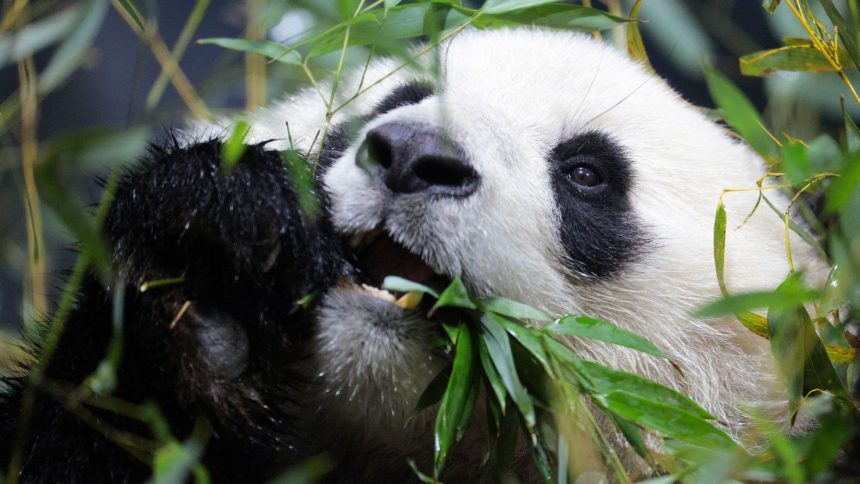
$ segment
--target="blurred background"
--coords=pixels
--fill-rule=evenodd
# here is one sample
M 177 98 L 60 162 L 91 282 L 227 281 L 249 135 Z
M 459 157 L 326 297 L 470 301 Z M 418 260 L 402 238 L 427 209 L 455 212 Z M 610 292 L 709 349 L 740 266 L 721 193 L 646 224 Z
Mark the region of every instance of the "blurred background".
M 120 15 L 120 1 L 0 0 L 0 203 L 0 328 L 8 339 L 22 323 L 54 310 L 60 289 L 76 258 L 75 241 L 87 232 L 74 224 L 86 224 L 101 192 L 95 178 L 107 176 L 112 168 L 133 162 L 142 152 L 148 139 L 163 136 L 166 130 L 193 116 L 190 107 L 220 115 L 239 112 L 282 96 L 285 92 L 307 83 L 306 73 L 298 67 L 215 46 L 197 44 L 194 40 L 213 37 L 264 38 L 289 45 L 318 24 L 336 22 L 349 1 L 229 0 L 140 0 L 136 3 L 141 19 Z M 773 131 L 808 140 L 818 133 L 829 132 L 838 139 L 842 118 L 838 97 L 844 86 L 836 74 L 820 75 L 784 71 L 765 78 L 740 76 L 737 57 L 782 45 L 780 38 L 807 36 L 786 7 L 770 15 L 757 0 L 644 0 L 639 16 L 645 46 L 654 68 L 692 103 L 708 108 L 713 106 L 701 72 L 702 59 L 707 59 L 748 95 Z M 165 56 L 159 61 L 153 53 L 159 51 L 179 60 L 182 82 L 162 76 Z M 338 52 L 315 58 L 311 68 L 320 78 L 335 70 Z M 633 1 L 594 1 L 586 4 L 628 15 Z M 38 84 L 38 101 L 31 103 L 22 92 L 22 81 Z M 623 28 L 601 34 L 608 40 L 624 45 Z M 20 49 L 31 49 L 32 65 L 19 66 Z M 38 251 L 37 261 L 27 252 L 30 245 Z M 32 226 L 45 235 L 34 239 Z M 260 78 L 248 78 L 246 74 L 257 72 Z M 357 54 L 346 61 L 364 60 Z M 476 8 L 482 2 L 464 2 Z

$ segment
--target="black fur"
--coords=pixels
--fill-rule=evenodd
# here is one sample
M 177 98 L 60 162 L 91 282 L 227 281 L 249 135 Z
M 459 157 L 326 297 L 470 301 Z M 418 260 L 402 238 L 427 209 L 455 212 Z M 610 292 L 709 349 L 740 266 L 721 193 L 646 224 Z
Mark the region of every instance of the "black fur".
M 104 229 L 116 267 L 126 283 L 120 287 L 105 286 L 93 273 L 86 277 L 46 375 L 49 381 L 77 387 L 102 362 L 112 335 L 112 301 L 115 291 L 124 291 L 123 349 L 114 397 L 133 403 L 156 402 L 177 438 L 185 439 L 197 421 L 212 426 L 203 461 L 217 482 L 256 482 L 306 455 L 297 436 L 303 424 L 289 408 L 301 392 L 303 348 L 313 316 L 293 303 L 305 295 L 330 286 L 343 271 L 338 245 L 327 229 L 303 217 L 280 154 L 261 145 L 248 146 L 240 162 L 229 172 L 221 168 L 221 143 L 212 140 L 183 147 L 171 140 L 166 147 L 153 148 L 148 158 L 122 177 Z M 143 482 L 150 474 L 151 455 L 143 453 L 143 462 L 110 440 L 56 398 L 39 389 L 20 472 L 21 482 Z M 18 428 L 21 398 L 27 383 L 24 377 L 7 381 L 13 390 L 0 401 L 0 464 L 7 468 Z M 99 427 L 116 429 L 152 439 L 148 426 L 84 403 L 78 408 L 97 417 Z M 183 282 L 139 291 L 143 282 L 182 276 Z
M 433 87 L 429 82 L 419 80 L 415 80 L 401 85 L 397 87 L 378 104 L 377 104 L 369 119 L 380 116 L 397 108 L 413 104 L 417 104 L 426 98 L 432 96 L 434 92 Z
M 568 258 L 566 262 L 575 277 L 586 280 L 610 276 L 619 272 L 627 263 L 636 258 L 643 246 L 649 242 L 649 238 L 633 214 L 629 193 L 634 181 L 629 161 L 618 144 L 604 133 L 594 131 L 584 133 L 558 144 L 551 152 L 549 166 L 552 188 L 561 219 L 560 236 Z M 572 178 L 573 170 L 579 166 L 588 166 L 600 176 L 601 183 L 595 186 L 584 186 L 574 183 Z

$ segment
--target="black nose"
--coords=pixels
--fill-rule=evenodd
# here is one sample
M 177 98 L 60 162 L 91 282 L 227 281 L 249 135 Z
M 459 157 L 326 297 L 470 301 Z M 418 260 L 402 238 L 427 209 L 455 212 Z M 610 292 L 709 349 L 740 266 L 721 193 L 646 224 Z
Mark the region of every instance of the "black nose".
M 365 143 L 367 160 L 371 166 L 379 166 L 382 170 L 384 183 L 394 193 L 410 193 L 425 192 L 443 195 L 463 197 L 471 195 L 477 187 L 479 178 L 476 172 L 469 164 L 462 150 L 437 128 L 428 125 L 416 123 L 390 122 L 374 128 L 367 133 Z

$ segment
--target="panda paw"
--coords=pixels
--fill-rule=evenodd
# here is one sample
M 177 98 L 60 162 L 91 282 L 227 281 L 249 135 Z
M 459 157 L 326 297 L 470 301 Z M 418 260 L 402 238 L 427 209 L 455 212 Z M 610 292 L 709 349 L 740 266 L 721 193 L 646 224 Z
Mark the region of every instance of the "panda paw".
M 208 281 L 214 285 L 232 285 L 238 278 L 257 287 L 275 287 L 288 290 L 287 296 L 298 297 L 326 281 L 333 268 L 329 254 L 334 248 L 318 224 L 304 215 L 299 207 L 296 191 L 279 152 L 265 149 L 264 144 L 249 145 L 236 166 L 229 170 L 222 166 L 222 144 L 218 139 L 184 145 L 172 138 L 166 145 L 151 148 L 149 157 L 125 175 L 117 188 L 113 205 L 106 222 L 106 231 L 112 247 L 114 260 L 123 268 L 130 282 L 143 283 L 152 278 L 173 278 L 187 275 Z

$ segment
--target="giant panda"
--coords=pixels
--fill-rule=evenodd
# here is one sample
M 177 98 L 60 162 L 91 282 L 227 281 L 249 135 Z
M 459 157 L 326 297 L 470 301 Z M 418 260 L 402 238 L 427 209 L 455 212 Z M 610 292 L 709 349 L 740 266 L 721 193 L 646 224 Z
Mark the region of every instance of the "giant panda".
M 202 460 L 217 481 L 259 481 L 321 452 L 335 461 L 331 481 L 399 482 L 415 478 L 406 461 L 424 466 L 433 455 L 432 411 L 409 418 L 421 392 L 451 358 L 436 346 L 440 325 L 421 308 L 403 309 L 379 285 L 387 274 L 433 285 L 460 277 L 472 294 L 505 296 L 555 314 L 591 314 L 646 336 L 670 357 L 672 362 L 588 340 L 568 340 L 578 353 L 610 366 L 640 374 L 683 391 L 713 414 L 728 434 L 743 440 L 748 423 L 744 407 L 786 422 L 785 395 L 765 341 L 730 318 L 698 320 L 689 313 L 720 295 L 712 257 L 714 211 L 724 188 L 753 188 L 766 167 L 750 149 L 687 102 L 658 77 L 611 46 L 579 33 L 520 28 L 460 33 L 404 68 L 401 60 L 380 59 L 342 79 L 335 96 L 336 113 L 329 118 L 323 96 L 311 88 L 247 116 L 250 126 L 243 157 L 231 171 L 221 166 L 221 148 L 233 120 L 193 124 L 176 133 L 123 176 L 105 226 L 120 282 L 87 276 L 47 374 L 49 379 L 78 384 L 103 359 L 112 330 L 111 302 L 124 293 L 123 352 L 115 397 L 134 402 L 155 401 L 179 437 L 207 422 L 210 441 Z M 39 393 L 20 465 L 22 482 L 140 482 L 150 474 L 146 456 L 133 455 L 93 427 L 93 421 L 148 437 L 145 426 L 91 406 Z M 763 209 L 744 222 L 757 200 L 754 192 L 728 194 L 727 284 L 732 293 L 772 288 L 789 273 L 782 219 Z M 300 210 L 295 187 L 277 152 L 290 148 L 306 151 L 314 161 L 322 214 L 315 218 Z M 456 449 L 444 478 L 452 482 L 481 480 L 485 447 L 480 430 L 470 431 Z M 18 378 L 0 408 L 0 455 L 10 460 L 26 380 Z M 793 261 L 815 283 L 827 269 L 811 247 L 791 236 Z M 140 292 L 142 282 L 182 276 L 183 282 Z M 310 307 L 295 303 L 313 292 L 318 300 Z M 771 202 L 785 208 L 787 197 L 772 192 Z M 527 456 L 515 465 L 530 479 Z

